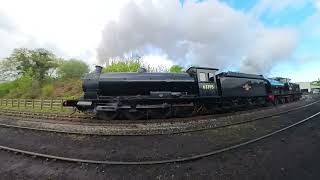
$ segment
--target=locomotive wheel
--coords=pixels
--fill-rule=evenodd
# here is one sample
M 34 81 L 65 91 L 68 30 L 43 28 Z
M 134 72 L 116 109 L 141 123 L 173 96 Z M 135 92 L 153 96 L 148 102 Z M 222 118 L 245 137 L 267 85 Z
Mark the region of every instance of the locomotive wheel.
M 98 119 L 103 120 L 113 120 L 117 118 L 119 113 L 118 112 L 110 111 L 98 111 L 96 115 Z
M 138 120 L 144 118 L 146 115 L 146 111 L 144 110 L 134 110 L 130 109 L 132 110 L 128 109 L 130 110 L 124 110 L 123 113 L 124 117 L 129 120 Z
M 149 119 L 167 119 L 171 117 L 172 115 L 172 109 L 170 108 L 167 108 L 163 109 L 151 109 L 147 111 L 148 120 Z

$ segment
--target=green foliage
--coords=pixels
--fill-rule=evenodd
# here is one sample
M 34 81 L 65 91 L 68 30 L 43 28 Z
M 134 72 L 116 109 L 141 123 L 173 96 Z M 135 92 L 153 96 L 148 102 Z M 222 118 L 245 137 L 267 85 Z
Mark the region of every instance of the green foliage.
M 10 91 L 10 90 L 15 88 L 14 83 L 10 82 L 5 82 L 7 83 L 1 83 L 0 86 L 0 97 L 4 97 L 11 92 Z
M 55 55 L 47 50 L 43 49 L 35 49 L 33 50 L 22 48 L 18 49 L 15 49 L 11 55 L 7 59 L 7 61 L 16 65 L 16 71 L 25 76 L 27 73 L 31 75 L 31 77 L 40 82 L 40 85 L 45 79 L 46 75 L 48 75 L 48 71 L 53 68 L 54 68 L 58 65 L 56 63 L 56 59 Z
M 178 65 L 174 65 L 170 67 L 169 72 L 174 73 L 182 73 L 183 71 L 183 67 L 182 67 Z
M 71 78 L 81 78 L 84 74 L 89 72 L 89 68 L 87 64 L 80 60 L 72 59 L 70 60 L 63 60 L 59 63 L 58 68 L 58 76 L 64 79 Z
M 108 65 L 103 69 L 103 73 L 116 72 L 136 72 L 142 67 L 142 63 L 140 61 L 136 60 L 137 61 L 127 61 L 113 62 L 112 64 Z
M 1 84 L 0 85 L 0 89 L 2 89 L 0 98 L 1 97 L 12 98 L 33 98 L 37 97 L 40 93 L 40 85 L 38 81 L 36 81 L 32 80 L 32 77 L 28 74 L 25 75 L 20 78 L 13 81 Z
M 28 49 L 15 49 L 9 57 L 0 61 L 0 83 L 0 94 L 0 98 L 63 98 L 64 96 L 77 98 L 83 94 L 81 86 L 82 84 L 80 77 L 89 71 L 88 65 L 79 60 L 72 59 L 68 61 L 56 58 L 56 56 L 50 52 L 44 49 L 36 49 L 32 50 Z M 58 78 L 53 79 L 50 73 L 53 75 L 58 75 Z
M 54 88 L 53 84 L 48 84 L 44 86 L 43 86 L 41 90 L 42 92 L 42 96 L 45 97 L 51 97 L 53 93 L 54 89 Z

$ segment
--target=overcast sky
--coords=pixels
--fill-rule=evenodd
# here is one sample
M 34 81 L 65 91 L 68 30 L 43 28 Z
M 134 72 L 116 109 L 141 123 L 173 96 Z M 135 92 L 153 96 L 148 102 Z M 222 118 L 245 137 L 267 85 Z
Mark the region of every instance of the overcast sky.
M 79 58 L 91 65 L 105 63 L 111 58 L 132 54 L 144 55 L 144 60 L 153 65 L 169 66 L 173 64 L 178 64 L 186 67 L 191 64 L 219 68 L 223 70 L 231 70 L 255 73 L 261 73 L 267 76 L 279 76 L 288 77 L 296 81 L 310 81 L 320 78 L 320 0 L 248 0 L 244 1 L 230 0 L 193 1 L 183 0 L 112 0 L 63 0 L 30 0 L 26 1 L 16 0 L 0 0 L 0 58 L 7 57 L 14 48 L 47 48 L 57 55 L 66 58 Z

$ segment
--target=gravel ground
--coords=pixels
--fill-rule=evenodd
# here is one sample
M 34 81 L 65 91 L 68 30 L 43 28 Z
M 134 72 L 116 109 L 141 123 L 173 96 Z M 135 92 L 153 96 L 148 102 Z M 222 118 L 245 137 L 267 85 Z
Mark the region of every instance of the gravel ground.
M 14 128 L 0 128 L 0 137 L 7 137 L 0 139 L 0 145 L 36 152 L 67 157 L 87 159 L 98 160 L 129 161 L 160 160 L 171 159 L 181 157 L 185 157 L 207 152 L 218 149 L 255 138 L 270 132 L 298 121 L 318 112 L 320 108 L 320 102 L 309 107 L 305 108 L 286 114 L 276 116 L 252 123 L 217 129 L 170 135 L 142 136 L 101 136 L 73 135 L 61 133 L 54 133 L 38 131 L 16 129 Z
M 224 153 L 189 162 L 157 165 L 125 166 L 81 164 L 61 162 L 13 154 L 5 151 L 0 151 L 0 179 L 158 179 L 279 179 L 319 179 L 320 175 L 318 163 L 320 159 L 320 142 L 320 118 L 319 116 L 298 127 L 296 127 L 285 132 L 254 144 Z M 83 136 L 25 130 L 10 128 L 0 128 L 0 144 L 16 148 L 57 155 L 89 159 L 106 160 L 138 161 L 145 160 L 157 160 L 188 156 L 203 153 L 248 140 L 262 135 L 301 120 L 320 111 L 320 102 L 311 106 L 292 112 L 269 118 L 253 123 L 220 129 L 170 135 L 144 136 Z M 253 113 L 247 116 L 253 118 L 257 114 Z
M 318 117 L 307 122 L 301 126 L 291 129 L 285 132 L 254 144 L 242 148 L 218 155 L 205 158 L 195 161 L 183 163 L 146 166 L 106 166 L 88 165 L 47 161 L 41 159 L 37 159 L 0 151 L 0 158 L 4 163 L 0 163 L 0 169 L 1 179 L 157 179 L 235 179 L 239 180 L 246 179 L 264 179 L 317 180 L 320 176 L 319 166 L 320 156 L 320 145 L 319 141 L 320 137 L 320 118 Z

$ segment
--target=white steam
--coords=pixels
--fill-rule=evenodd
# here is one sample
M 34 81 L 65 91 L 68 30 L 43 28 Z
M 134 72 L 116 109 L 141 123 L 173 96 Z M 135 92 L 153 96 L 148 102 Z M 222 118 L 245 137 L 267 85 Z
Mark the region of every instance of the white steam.
M 243 71 L 258 73 L 264 73 L 268 72 L 276 62 L 289 58 L 296 45 L 296 33 L 289 29 L 281 28 L 265 28 L 255 17 L 233 9 L 221 2 L 215 0 L 198 3 L 186 1 L 183 6 L 176 0 L 142 0 L 138 2 L 130 2 L 120 11 L 120 15 L 118 21 L 109 22 L 104 29 L 101 42 L 98 48 L 98 54 L 100 63 L 104 63 L 110 58 L 118 57 L 132 52 L 144 55 L 160 54 L 159 53 L 166 55 L 170 59 L 181 65 L 188 65 L 193 64 L 203 66 L 208 66 L 222 68 L 226 67 L 230 65 L 235 65 Z

